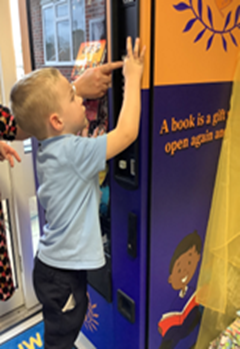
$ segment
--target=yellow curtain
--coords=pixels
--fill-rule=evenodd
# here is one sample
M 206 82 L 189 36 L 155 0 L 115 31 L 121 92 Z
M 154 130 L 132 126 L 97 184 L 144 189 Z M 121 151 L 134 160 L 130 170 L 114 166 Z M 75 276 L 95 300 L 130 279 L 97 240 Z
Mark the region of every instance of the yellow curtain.
M 207 230 L 202 263 L 200 273 L 197 290 L 197 301 L 205 307 L 196 348 L 197 349 L 203 349 L 208 348 L 210 342 L 218 336 L 236 317 L 236 311 L 240 309 L 240 57 L 239 57 L 233 85 L 230 110 L 220 155 L 211 208 Z

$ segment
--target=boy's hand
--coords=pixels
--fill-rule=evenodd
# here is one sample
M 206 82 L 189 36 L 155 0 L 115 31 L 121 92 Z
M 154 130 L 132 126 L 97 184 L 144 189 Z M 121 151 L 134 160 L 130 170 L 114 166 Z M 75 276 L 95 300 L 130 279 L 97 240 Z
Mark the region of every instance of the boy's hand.
M 124 62 L 123 72 L 125 79 L 124 96 L 117 124 L 115 128 L 107 134 L 107 143 L 106 160 L 108 160 L 120 153 L 132 144 L 138 138 L 141 110 L 141 79 L 143 71 L 143 64 L 146 47 L 142 48 L 141 54 L 139 54 L 139 49 L 140 41 L 138 37 L 136 40 L 134 50 L 132 48 L 132 41 L 129 36 L 127 39 L 127 56 Z
M 14 160 L 13 156 L 19 162 L 21 162 L 21 159 L 18 154 L 14 149 L 4 142 L 0 141 L 0 161 L 4 161 L 5 160 L 9 161 L 10 166 L 13 167 L 14 165 Z
M 140 49 L 140 40 L 138 37 L 135 41 L 134 51 L 132 48 L 132 40 L 130 36 L 129 38 L 128 36 L 126 45 L 127 51 L 127 55 L 124 61 L 123 74 L 126 80 L 127 79 L 136 79 L 140 82 L 142 76 L 143 70 L 144 57 L 146 49 L 145 45 L 139 55 Z

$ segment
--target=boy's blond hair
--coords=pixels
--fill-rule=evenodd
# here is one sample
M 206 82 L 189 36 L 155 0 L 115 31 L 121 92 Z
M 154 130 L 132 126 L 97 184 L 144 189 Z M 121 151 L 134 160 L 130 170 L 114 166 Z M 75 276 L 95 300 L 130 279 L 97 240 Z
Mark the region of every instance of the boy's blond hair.
M 48 137 L 47 133 L 46 120 L 52 113 L 61 111 L 56 83 L 60 79 L 61 73 L 55 68 L 44 68 L 42 69 L 36 70 L 25 76 L 16 83 L 13 87 L 10 95 L 11 109 L 18 125 L 26 132 L 40 140 Z

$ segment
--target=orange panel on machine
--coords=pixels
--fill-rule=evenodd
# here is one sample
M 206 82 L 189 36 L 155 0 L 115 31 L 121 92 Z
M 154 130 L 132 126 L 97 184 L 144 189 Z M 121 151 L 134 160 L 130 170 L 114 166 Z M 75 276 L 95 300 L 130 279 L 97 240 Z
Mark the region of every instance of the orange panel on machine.
M 240 11 L 239 0 L 155 0 L 155 76 L 154 81 L 155 85 L 182 84 L 211 82 L 232 81 L 240 46 L 240 31 L 237 26 L 240 25 Z
M 144 65 L 144 70 L 142 82 L 142 88 L 144 89 L 148 89 L 150 85 L 150 62 L 151 40 L 151 1 L 147 0 L 143 0 L 141 1 L 140 2 L 140 31 L 141 47 L 146 46 L 145 60 Z

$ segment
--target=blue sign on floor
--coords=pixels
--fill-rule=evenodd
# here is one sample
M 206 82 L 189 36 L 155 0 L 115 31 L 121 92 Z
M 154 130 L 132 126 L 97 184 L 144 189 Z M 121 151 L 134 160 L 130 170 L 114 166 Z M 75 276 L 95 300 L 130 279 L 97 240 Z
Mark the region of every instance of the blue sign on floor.
M 28 329 L 17 336 L 6 342 L 2 345 L 1 344 L 0 349 L 31 349 L 44 348 L 43 336 L 44 328 L 44 326 L 42 320 L 41 322 L 34 326 Z
M 42 320 L 41 322 L 28 329 L 1 345 L 0 344 L 0 349 L 43 349 L 44 347 L 44 325 Z

